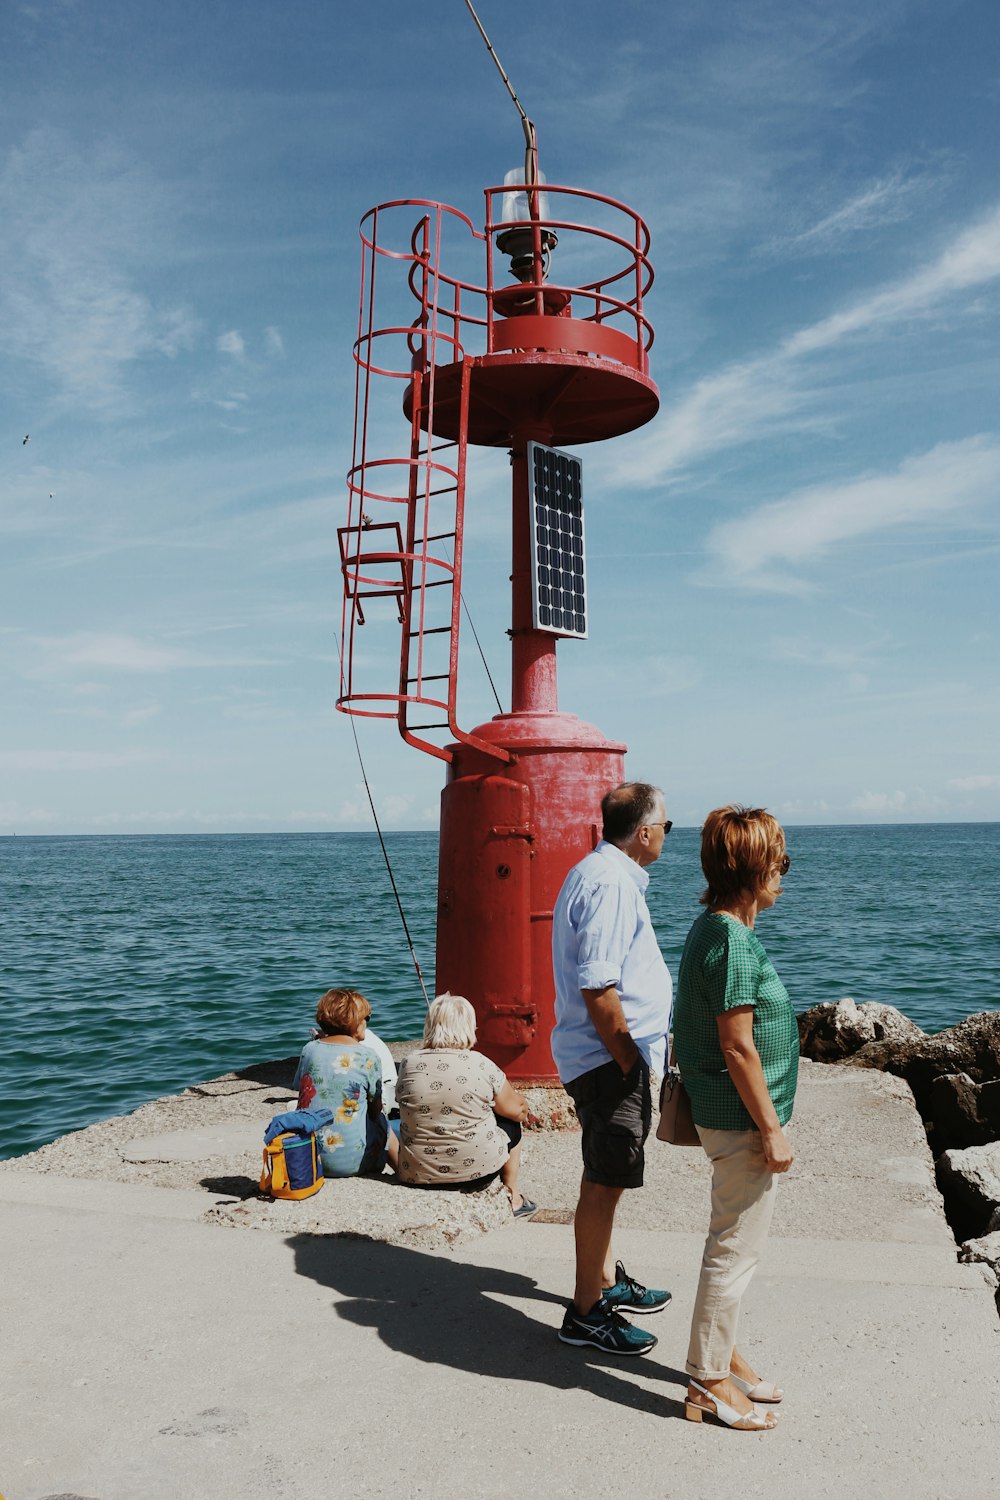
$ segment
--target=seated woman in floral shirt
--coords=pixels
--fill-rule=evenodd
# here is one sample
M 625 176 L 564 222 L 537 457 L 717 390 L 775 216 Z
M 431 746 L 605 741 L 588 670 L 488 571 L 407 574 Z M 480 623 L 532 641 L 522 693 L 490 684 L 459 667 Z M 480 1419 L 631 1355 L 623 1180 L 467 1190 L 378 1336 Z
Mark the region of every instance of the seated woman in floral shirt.
M 351 989 L 330 989 L 319 1001 L 315 1017 L 321 1035 L 303 1047 L 295 1077 L 299 1109 L 325 1106 L 334 1112 L 334 1122 L 319 1133 L 320 1154 L 326 1178 L 381 1174 L 387 1160 L 394 1170 L 398 1159 L 398 1141 L 383 1112 L 381 1066 L 378 1054 L 364 1043 L 370 1004 L 362 995 Z

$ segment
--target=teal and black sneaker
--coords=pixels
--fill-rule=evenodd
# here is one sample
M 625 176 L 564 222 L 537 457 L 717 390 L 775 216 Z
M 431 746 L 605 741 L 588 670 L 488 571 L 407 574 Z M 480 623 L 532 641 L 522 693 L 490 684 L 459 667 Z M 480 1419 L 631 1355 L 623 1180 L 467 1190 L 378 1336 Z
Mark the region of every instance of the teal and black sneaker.
M 561 1341 L 578 1346 L 587 1345 L 618 1355 L 644 1355 L 656 1345 L 658 1339 L 631 1324 L 611 1308 L 602 1297 L 587 1314 L 579 1314 L 572 1303 L 568 1307 L 558 1336 Z
M 663 1310 L 673 1299 L 669 1291 L 646 1288 L 627 1273 L 622 1263 L 618 1261 L 615 1268 L 616 1284 L 603 1292 L 602 1301 L 609 1307 L 636 1314 L 649 1315 Z

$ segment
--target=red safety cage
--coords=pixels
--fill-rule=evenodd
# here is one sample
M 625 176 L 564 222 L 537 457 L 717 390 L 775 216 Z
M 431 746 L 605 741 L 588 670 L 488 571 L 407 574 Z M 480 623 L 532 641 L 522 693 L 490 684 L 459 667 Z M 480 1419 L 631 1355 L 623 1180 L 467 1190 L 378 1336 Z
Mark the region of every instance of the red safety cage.
M 509 446 L 528 426 L 552 442 L 591 442 L 643 425 L 658 408 L 658 396 L 647 370 L 653 332 L 642 305 L 652 280 L 648 230 L 631 209 L 599 194 L 549 185 L 508 184 L 486 190 L 485 231 L 456 209 L 423 200 L 398 200 L 372 209 L 361 222 L 362 264 L 357 341 L 353 444 L 347 524 L 338 529 L 343 583 L 341 711 L 396 720 L 404 741 L 448 761 L 451 741 L 471 745 L 498 761 L 510 761 L 511 752 L 458 726 L 457 690 L 467 445 Z M 370 617 L 387 610 L 400 629 L 398 659 L 361 635 Z M 408 452 L 384 457 L 401 407 L 410 427 Z M 552 253 L 557 245 L 560 266 L 579 275 L 573 284 L 552 280 Z M 600 223 L 584 224 L 574 217 L 582 203 Z M 516 272 L 497 277 L 507 256 Z M 523 217 L 511 216 L 511 202 L 523 204 Z

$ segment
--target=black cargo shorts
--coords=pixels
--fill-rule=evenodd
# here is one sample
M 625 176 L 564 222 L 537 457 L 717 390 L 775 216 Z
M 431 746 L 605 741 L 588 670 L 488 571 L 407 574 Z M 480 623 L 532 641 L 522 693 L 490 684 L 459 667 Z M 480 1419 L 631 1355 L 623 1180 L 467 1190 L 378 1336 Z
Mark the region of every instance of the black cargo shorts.
M 623 1075 L 617 1063 L 612 1060 L 568 1082 L 565 1087 L 573 1101 L 582 1129 L 582 1147 L 585 1179 L 598 1184 L 621 1188 L 642 1187 L 644 1168 L 644 1144 L 651 1126 L 651 1095 L 649 1067 L 641 1056 L 628 1075 Z

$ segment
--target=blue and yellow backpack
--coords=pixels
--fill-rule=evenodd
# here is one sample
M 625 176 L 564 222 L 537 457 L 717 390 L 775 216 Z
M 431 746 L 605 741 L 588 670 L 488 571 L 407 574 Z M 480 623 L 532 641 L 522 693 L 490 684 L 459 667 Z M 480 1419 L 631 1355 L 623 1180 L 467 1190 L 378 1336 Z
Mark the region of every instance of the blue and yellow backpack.
M 310 1196 L 322 1189 L 324 1178 L 317 1133 L 333 1121 L 333 1113 L 328 1109 L 288 1111 L 273 1118 L 264 1134 L 263 1167 L 259 1185 L 260 1194 L 276 1199 L 300 1200 Z

